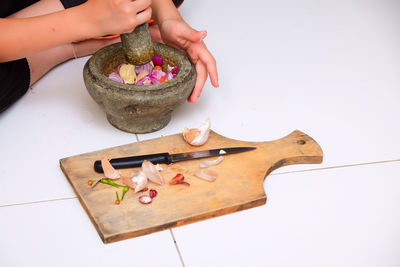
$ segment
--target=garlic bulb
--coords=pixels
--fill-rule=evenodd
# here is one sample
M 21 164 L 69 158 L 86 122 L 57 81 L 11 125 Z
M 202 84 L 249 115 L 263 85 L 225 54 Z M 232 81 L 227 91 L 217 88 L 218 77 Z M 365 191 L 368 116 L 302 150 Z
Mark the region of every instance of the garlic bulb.
M 204 144 L 208 139 L 209 134 L 210 130 L 210 120 L 208 119 L 198 128 L 189 129 L 185 127 L 184 126 L 183 132 L 183 136 L 185 140 L 185 141 L 194 146 L 200 146 Z

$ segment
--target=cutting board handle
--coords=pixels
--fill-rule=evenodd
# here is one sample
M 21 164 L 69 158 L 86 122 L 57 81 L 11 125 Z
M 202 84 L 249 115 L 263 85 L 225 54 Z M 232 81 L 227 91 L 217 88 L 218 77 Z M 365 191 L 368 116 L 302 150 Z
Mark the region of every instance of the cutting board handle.
M 268 165 L 269 163 L 270 167 L 267 171 L 267 175 L 274 170 L 280 167 L 293 164 L 314 164 L 321 163 L 323 158 L 323 153 L 321 148 L 317 142 L 312 138 L 306 134 L 298 130 L 295 130 L 287 136 L 277 140 L 270 142 L 265 142 L 261 143 L 262 151 L 266 154 L 265 158 L 269 160 Z M 270 155 L 274 155 L 271 159 Z

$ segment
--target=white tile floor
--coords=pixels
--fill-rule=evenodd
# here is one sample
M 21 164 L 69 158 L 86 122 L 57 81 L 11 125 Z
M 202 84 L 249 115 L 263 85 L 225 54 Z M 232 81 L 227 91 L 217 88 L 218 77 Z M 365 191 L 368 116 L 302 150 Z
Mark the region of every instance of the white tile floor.
M 108 266 L 112 265 L 181 266 L 180 255 L 187 266 L 400 266 L 399 194 L 400 178 L 400 48 L 400 2 L 392 0 L 308 1 L 248 1 L 244 3 L 206 0 L 202 1 L 186 1 L 181 8 L 182 16 L 195 28 L 208 30 L 206 42 L 218 61 L 221 88 L 213 89 L 208 82 L 197 105 L 185 104 L 176 110 L 169 125 L 158 132 L 137 136 L 119 131 L 109 125 L 104 115 L 87 93 L 82 78 L 82 68 L 88 58 L 73 60 L 59 66 L 38 82 L 28 94 L 9 110 L 0 115 L 0 248 L 0 266 Z M 109 245 L 103 244 L 59 167 L 59 158 L 180 132 L 183 126 L 194 127 L 202 123 L 208 116 L 211 120 L 213 130 L 227 137 L 249 141 L 267 141 L 282 137 L 297 129 L 309 134 L 320 144 L 324 152 L 324 162 L 320 165 L 298 165 L 277 169 L 266 179 L 265 188 L 268 198 L 265 206 Z M 175 236 L 179 252 L 170 233 Z

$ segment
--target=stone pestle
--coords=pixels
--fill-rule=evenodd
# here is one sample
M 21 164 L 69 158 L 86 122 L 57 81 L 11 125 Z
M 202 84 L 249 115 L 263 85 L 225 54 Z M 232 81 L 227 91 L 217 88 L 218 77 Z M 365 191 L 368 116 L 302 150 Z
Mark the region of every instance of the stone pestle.
M 154 54 L 154 50 L 153 43 L 151 37 L 148 22 L 137 26 L 132 33 L 125 34 L 121 34 L 122 47 L 125 54 L 126 59 L 130 64 L 137 65 L 142 65 L 147 63 L 152 60 Z

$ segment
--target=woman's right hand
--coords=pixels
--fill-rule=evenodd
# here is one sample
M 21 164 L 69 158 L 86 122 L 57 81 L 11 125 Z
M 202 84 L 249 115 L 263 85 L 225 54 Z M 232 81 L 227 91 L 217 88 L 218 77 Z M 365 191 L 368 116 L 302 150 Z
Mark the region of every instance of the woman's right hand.
M 89 0 L 84 4 L 85 10 L 85 15 L 89 20 L 98 36 L 113 34 L 127 33 L 132 32 L 135 27 L 151 19 L 151 0 Z

